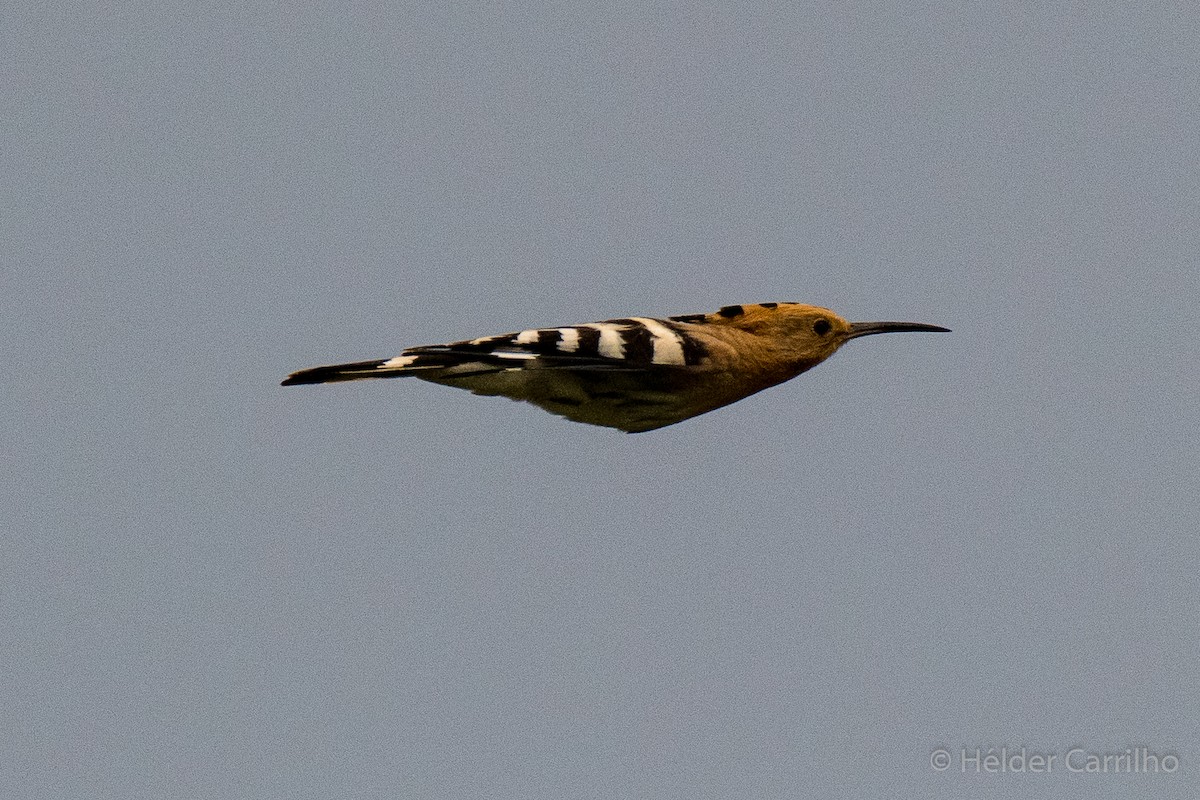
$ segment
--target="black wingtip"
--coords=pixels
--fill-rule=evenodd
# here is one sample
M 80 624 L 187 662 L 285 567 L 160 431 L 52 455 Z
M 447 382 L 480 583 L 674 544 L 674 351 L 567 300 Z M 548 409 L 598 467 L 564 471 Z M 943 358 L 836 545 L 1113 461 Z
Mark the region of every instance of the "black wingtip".
M 288 375 L 279 385 L 285 386 L 323 383 L 338 380 L 336 367 L 319 367 L 299 371 Z
M 370 376 L 370 371 L 379 367 L 386 360 L 374 360 L 361 362 L 314 367 L 295 372 L 287 376 L 279 385 L 283 386 L 330 383 L 355 380 Z M 385 373 L 378 376 L 383 377 L 390 376 Z

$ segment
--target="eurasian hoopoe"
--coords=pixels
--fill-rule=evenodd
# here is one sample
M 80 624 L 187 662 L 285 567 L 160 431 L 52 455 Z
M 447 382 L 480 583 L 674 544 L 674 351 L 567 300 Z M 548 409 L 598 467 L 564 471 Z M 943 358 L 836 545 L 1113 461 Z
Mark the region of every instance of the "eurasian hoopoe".
M 650 431 L 711 411 L 788 380 L 821 363 L 851 338 L 889 332 L 922 331 L 947 332 L 946 328 L 920 323 L 898 322 L 850 323 L 827 309 L 793 302 L 726 306 L 714 313 L 674 316 L 663 319 L 632 317 L 579 325 L 533 329 L 439 345 L 411 347 L 395 358 L 308 368 L 289 375 L 281 385 L 307 384 L 409 376 L 486 395 L 499 395 L 527 402 L 568 419 L 633 432 Z

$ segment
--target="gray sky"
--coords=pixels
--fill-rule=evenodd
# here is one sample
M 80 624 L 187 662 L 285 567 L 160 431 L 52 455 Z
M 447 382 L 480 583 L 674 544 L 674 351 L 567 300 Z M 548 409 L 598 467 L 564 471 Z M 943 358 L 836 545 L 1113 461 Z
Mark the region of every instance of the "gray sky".
M 1189 3 L 871 3 L 616 4 L 585 8 L 527 3 L 294 5 L 213 3 L 20 4 L 3 13 L 3 293 L 3 555 L 0 559 L 0 787 L 19 798 L 743 798 L 1191 797 L 1200 778 L 1200 501 L 1200 409 L 1195 348 L 1200 292 L 1200 25 Z M 530 407 L 412 381 L 280 389 L 285 373 L 314 364 L 392 356 L 407 346 L 617 316 L 682 314 L 771 299 L 820 303 L 854 320 L 901 319 L 948 325 L 954 334 L 864 338 L 796 381 L 663 431 L 632 436 L 567 422 Z M 1140 747 L 1175 764 L 1171 774 L 1073 774 L 1087 756 Z M 1000 748 L 1056 757 L 1042 774 L 976 773 L 970 754 Z M 939 747 L 952 759 L 945 772 L 930 766 Z

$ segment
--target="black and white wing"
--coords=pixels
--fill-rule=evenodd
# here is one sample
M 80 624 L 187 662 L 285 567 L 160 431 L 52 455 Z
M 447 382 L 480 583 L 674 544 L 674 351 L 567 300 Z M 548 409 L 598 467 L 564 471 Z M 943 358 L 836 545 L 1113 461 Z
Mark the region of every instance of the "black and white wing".
M 286 385 L 409 376 L 486 395 L 497 395 L 527 402 L 572 420 L 634 432 L 655 429 L 694 415 L 688 397 L 693 369 L 705 361 L 705 345 L 687 332 L 688 322 L 634 317 L 573 326 L 533 329 L 440 345 L 413 347 L 390 359 L 317 367 L 296 372 L 282 382 Z

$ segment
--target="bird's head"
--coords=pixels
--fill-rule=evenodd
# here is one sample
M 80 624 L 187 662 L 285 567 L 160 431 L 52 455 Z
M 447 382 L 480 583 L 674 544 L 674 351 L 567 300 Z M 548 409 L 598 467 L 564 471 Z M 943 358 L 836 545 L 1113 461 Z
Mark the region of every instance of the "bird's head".
M 798 368 L 808 369 L 830 357 L 847 341 L 864 336 L 893 332 L 948 332 L 947 328 L 923 323 L 903 322 L 850 322 L 826 308 L 796 303 L 765 303 L 752 305 L 730 306 L 717 311 L 727 322 L 748 332 L 764 337 L 765 341 L 785 343 Z

